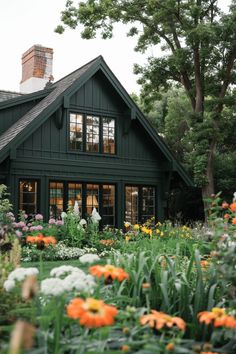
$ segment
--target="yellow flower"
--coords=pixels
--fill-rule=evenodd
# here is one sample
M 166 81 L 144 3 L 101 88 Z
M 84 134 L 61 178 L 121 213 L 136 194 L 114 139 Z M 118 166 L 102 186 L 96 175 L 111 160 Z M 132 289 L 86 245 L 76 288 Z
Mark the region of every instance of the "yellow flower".
M 159 229 L 156 229 L 156 232 L 157 234 L 161 232 L 160 231 Z
M 162 231 L 160 234 L 161 237 L 165 235 L 164 234 Z
M 125 228 L 128 228 L 132 225 L 128 222 L 125 222 L 124 224 Z
M 134 230 L 139 230 L 139 224 L 135 224 L 133 227 Z
M 128 236 L 127 237 L 126 235 L 125 240 L 127 243 L 130 239 L 130 237 Z

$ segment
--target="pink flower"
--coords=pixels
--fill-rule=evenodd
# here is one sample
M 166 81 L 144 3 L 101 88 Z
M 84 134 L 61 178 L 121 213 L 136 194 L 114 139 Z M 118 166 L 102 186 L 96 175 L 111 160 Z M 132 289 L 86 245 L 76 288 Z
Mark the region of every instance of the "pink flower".
M 35 230 L 39 230 L 37 231 L 43 230 L 43 226 L 41 225 L 37 225 L 35 228 Z
M 24 214 L 21 215 L 25 218 L 23 219 L 26 219 L 28 218 L 28 215 L 24 213 Z
M 21 221 L 17 223 L 16 223 L 15 227 L 20 228 L 22 228 L 26 226 L 25 222 Z
M 22 232 L 23 231 L 27 232 L 29 228 L 26 226 L 22 228 Z
M 53 218 L 49 219 L 49 223 L 48 221 L 49 225 L 51 225 L 56 224 L 56 220 Z
M 64 221 L 62 220 L 57 220 L 56 223 L 57 226 L 63 226 L 64 225 Z
M 18 230 L 16 230 L 15 233 L 17 237 L 21 237 L 22 236 L 22 232 Z
M 43 215 L 41 214 L 36 214 L 35 216 L 35 220 L 39 221 L 43 220 Z

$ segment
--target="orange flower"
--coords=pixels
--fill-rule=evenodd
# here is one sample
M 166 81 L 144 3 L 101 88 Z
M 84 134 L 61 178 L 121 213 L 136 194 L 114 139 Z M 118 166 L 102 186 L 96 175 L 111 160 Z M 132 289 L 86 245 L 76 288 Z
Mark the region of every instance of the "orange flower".
M 214 308 L 210 311 L 204 311 L 199 313 L 198 315 L 199 321 L 200 323 L 204 323 L 207 325 L 211 323 L 216 327 L 236 328 L 236 319 L 232 316 L 228 315 L 225 313 L 225 309 L 218 308 Z
M 102 244 L 106 246 L 109 246 L 115 244 L 116 241 L 111 239 L 102 239 L 101 241 L 100 239 L 100 244 Z
M 122 281 L 129 278 L 129 276 L 122 268 L 118 268 L 112 265 L 107 264 L 108 265 L 103 266 L 101 265 L 96 265 L 89 268 L 90 272 L 93 276 L 98 276 L 96 277 L 101 278 L 103 275 L 106 280 L 108 279 L 112 279 L 112 280 L 116 279 L 121 282 Z
M 215 352 L 202 352 L 199 354 L 218 354 Z
M 55 245 L 56 244 L 56 240 L 55 237 L 51 236 L 47 236 L 49 237 L 43 237 L 45 238 L 41 240 L 46 244 L 44 245 L 49 245 L 50 244 Z
M 230 206 L 229 205 L 227 202 L 223 202 L 222 204 L 222 208 L 225 209 L 226 209 Z
M 175 326 L 181 330 L 184 331 L 186 327 L 186 324 L 182 318 L 178 317 L 173 317 L 169 315 L 162 312 L 158 312 L 152 309 L 151 314 L 141 316 L 140 323 L 143 325 L 149 324 L 150 327 L 155 328 L 158 330 L 163 329 L 161 328 L 165 327 L 169 328 Z
M 230 204 L 230 208 L 233 213 L 236 212 L 236 202 Z
M 118 310 L 113 306 L 105 304 L 102 300 L 98 300 L 91 298 L 85 300 L 81 298 L 74 298 L 67 307 L 67 314 L 69 318 L 75 319 L 79 319 L 79 323 L 83 326 L 90 328 L 94 328 L 112 325 L 114 322 L 114 317 L 118 314 Z
M 174 350 L 174 344 L 175 343 L 171 342 L 166 345 L 166 349 L 170 351 Z
M 207 260 L 204 260 L 200 261 L 200 264 L 202 268 L 207 268 L 209 266 L 209 262 Z
M 229 219 L 230 217 L 230 215 L 229 214 L 225 214 L 224 217 L 225 219 Z
M 142 286 L 143 289 L 149 289 L 151 287 L 150 283 L 143 283 Z
M 129 352 L 130 351 L 130 347 L 128 345 L 124 345 L 121 347 L 121 351 L 125 352 Z
M 232 220 L 232 224 L 235 225 L 236 225 L 236 218 L 235 216 Z

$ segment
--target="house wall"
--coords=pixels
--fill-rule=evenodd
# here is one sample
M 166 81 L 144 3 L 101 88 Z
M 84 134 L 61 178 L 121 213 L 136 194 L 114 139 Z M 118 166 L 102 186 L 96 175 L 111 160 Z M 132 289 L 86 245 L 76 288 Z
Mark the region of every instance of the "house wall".
M 98 73 L 83 86 L 71 97 L 70 108 L 64 111 L 64 122 L 60 130 L 57 126 L 55 116 L 52 116 L 23 143 L 17 149 L 16 158 L 11 161 L 10 174 L 9 178 L 16 209 L 18 204 L 18 196 L 17 187 L 20 178 L 33 178 L 40 181 L 40 209 L 48 218 L 48 186 L 50 180 L 96 182 L 115 183 L 117 196 L 117 215 L 118 227 L 122 226 L 124 214 L 124 190 L 125 184 L 133 184 L 152 185 L 157 187 L 158 203 L 158 217 L 162 218 L 162 168 L 163 158 L 158 149 L 151 141 L 137 120 L 131 120 L 131 113 L 109 82 Z M 70 151 L 68 147 L 69 137 L 69 111 L 74 112 L 109 116 L 116 118 L 116 129 L 117 155 L 112 155 L 86 153 Z
M 25 114 L 39 102 L 41 100 L 37 99 L 39 100 L 34 100 L 17 105 L 13 107 L 9 107 L 4 109 L 1 109 L 0 114 L 0 135 L 15 123 Z

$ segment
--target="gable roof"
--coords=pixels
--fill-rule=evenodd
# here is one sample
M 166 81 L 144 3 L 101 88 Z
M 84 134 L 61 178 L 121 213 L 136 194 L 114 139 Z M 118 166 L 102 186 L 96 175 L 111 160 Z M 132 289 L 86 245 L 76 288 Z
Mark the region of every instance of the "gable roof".
M 13 98 L 18 97 L 24 95 L 21 93 L 11 91 L 1 90 L 0 91 L 0 102 L 6 101 Z
M 176 159 L 164 141 L 157 133 L 121 84 L 106 64 L 102 56 L 98 56 L 98 57 L 51 85 L 50 89 L 46 89 L 29 95 L 31 95 L 30 99 L 35 96 L 39 95 L 44 98 L 22 117 L 0 136 L 0 163 L 9 155 L 11 150 L 13 150 L 44 122 L 51 115 L 64 103 L 64 107 L 68 107 L 69 99 L 83 84 L 99 70 L 101 70 L 124 101 L 131 110 L 131 119 L 138 119 L 144 128 L 148 133 L 154 142 L 162 152 L 167 159 L 172 165 L 172 169 L 177 172 L 187 185 L 193 186 L 193 183 L 183 167 Z

